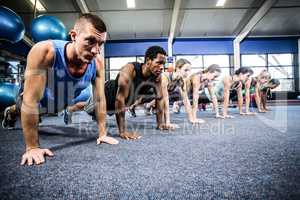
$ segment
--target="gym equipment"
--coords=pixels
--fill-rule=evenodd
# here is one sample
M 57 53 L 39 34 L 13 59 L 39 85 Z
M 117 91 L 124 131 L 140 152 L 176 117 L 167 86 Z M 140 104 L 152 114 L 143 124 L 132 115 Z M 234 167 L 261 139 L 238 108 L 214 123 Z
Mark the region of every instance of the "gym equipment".
M 0 83 L 0 110 L 3 110 L 8 106 L 15 104 L 16 100 L 16 98 L 18 94 L 20 88 L 19 85 L 13 84 L 14 83 L 2 82 L 4 83 Z
M 0 25 L 1 29 L 0 34 L 0 40 L 2 39 L 15 43 L 21 40 L 23 37 L 25 33 L 25 27 L 23 22 L 21 18 L 13 11 L 6 7 L 2 6 L 0 6 Z
M 34 41 L 37 42 L 50 39 L 66 40 L 67 36 L 66 29 L 63 23 L 57 18 L 53 16 L 42 15 L 33 20 L 31 28 L 31 35 Z

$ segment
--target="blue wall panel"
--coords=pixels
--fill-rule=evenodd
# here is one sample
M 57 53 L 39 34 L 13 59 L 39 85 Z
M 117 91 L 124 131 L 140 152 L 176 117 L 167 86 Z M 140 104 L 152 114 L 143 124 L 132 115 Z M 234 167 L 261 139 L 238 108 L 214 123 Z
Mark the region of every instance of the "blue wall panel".
M 298 51 L 298 46 L 297 48 L 298 43 L 298 39 L 296 38 L 277 38 L 273 39 L 250 39 L 246 40 L 241 43 L 241 53 L 249 54 L 262 53 L 297 53 Z
M 233 39 L 176 39 L 173 45 L 173 55 L 184 55 L 207 54 L 233 54 Z M 241 44 L 241 53 L 244 54 L 275 53 L 298 53 L 298 38 L 293 37 L 291 38 L 253 38 L 245 40 Z M 158 45 L 163 47 L 167 51 L 167 39 L 161 39 L 159 40 L 142 40 L 108 41 L 105 45 L 105 56 L 108 57 L 136 56 L 143 56 L 147 48 L 154 45 Z M 23 56 L 27 56 L 30 49 L 23 41 L 13 44 L 1 40 L 0 48 L 5 49 L 15 54 Z
M 176 40 L 173 45 L 173 54 L 176 55 L 182 55 L 187 54 L 191 55 L 196 54 L 229 54 L 233 52 L 233 50 L 232 39 L 213 39 L 207 40 L 208 39 L 204 39 L 200 40 Z
M 167 53 L 167 41 L 165 40 L 150 40 L 146 41 L 142 40 L 143 41 L 139 40 L 135 41 L 131 41 L 109 42 L 105 44 L 105 56 L 108 57 L 137 56 L 144 56 L 145 52 L 149 46 L 157 45 L 163 47 L 166 51 Z
M 174 41 L 173 48 L 173 55 L 185 55 L 208 54 L 233 54 L 233 39 L 230 38 L 226 39 L 178 39 Z M 291 37 L 293 38 L 251 38 L 246 40 L 241 43 L 241 53 L 244 54 L 276 53 L 298 53 L 298 38 Z M 107 57 L 130 56 L 143 55 L 148 47 L 154 45 L 161 45 L 167 52 L 167 40 L 139 40 L 133 41 L 127 40 L 129 41 L 115 41 L 106 43 L 105 48 L 105 56 Z

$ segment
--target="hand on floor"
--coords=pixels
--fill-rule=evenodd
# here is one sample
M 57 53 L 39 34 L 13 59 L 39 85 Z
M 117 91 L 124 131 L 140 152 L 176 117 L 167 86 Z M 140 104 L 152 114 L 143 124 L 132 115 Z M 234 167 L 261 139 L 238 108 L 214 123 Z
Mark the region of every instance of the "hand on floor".
M 120 133 L 120 137 L 123 139 L 129 140 L 130 139 L 134 139 L 132 140 L 139 139 L 142 137 L 136 132 L 131 132 L 133 133 L 129 132 L 123 132 L 125 133 Z
M 224 119 L 224 116 L 219 114 L 215 114 L 217 115 L 214 117 Z
M 254 112 L 245 112 L 244 115 L 256 115 L 258 113 Z
M 168 123 L 167 124 L 163 124 L 159 125 L 158 129 L 163 130 L 174 130 L 180 127 L 176 124 Z
M 234 117 L 234 116 L 226 114 L 227 115 L 223 115 L 224 120 L 226 118 L 228 118 L 233 119 Z
M 189 121 L 194 125 L 197 125 L 205 123 L 205 120 L 204 120 L 197 118 Z
M 44 163 L 45 161 L 45 156 L 52 156 L 54 155 L 49 149 L 33 148 L 35 149 L 31 149 L 25 152 L 22 157 L 21 165 L 25 165 L 27 163 L 29 166 L 34 164 L 38 165 Z
M 107 136 L 102 136 L 104 137 L 99 137 L 97 140 L 97 144 L 105 143 L 110 144 L 112 145 L 120 143 L 119 142 L 119 141 L 111 137 Z
M 262 109 L 257 112 L 262 113 L 266 113 L 268 111 L 264 110 L 262 110 Z

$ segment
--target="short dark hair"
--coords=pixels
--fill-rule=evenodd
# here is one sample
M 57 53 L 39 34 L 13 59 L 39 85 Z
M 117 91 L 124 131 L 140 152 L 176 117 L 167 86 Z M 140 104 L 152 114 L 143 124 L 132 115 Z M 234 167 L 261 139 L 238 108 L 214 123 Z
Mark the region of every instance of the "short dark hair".
M 161 54 L 166 55 L 166 52 L 162 47 L 158 46 L 153 46 L 149 47 L 146 51 L 145 56 L 144 63 L 146 63 L 148 57 L 150 60 L 154 60 L 157 56 L 157 54 Z
M 235 71 L 236 76 L 237 75 L 241 74 L 245 74 L 250 73 L 248 74 L 253 75 L 254 72 L 253 71 L 250 67 L 241 67 Z
M 94 28 L 98 30 L 98 31 L 102 33 L 102 32 L 106 32 L 107 30 L 106 26 L 103 20 L 98 16 L 93 14 L 87 13 L 86 14 L 82 14 L 78 20 L 76 21 L 75 26 L 78 24 L 82 23 L 83 22 L 88 22 L 92 24 Z

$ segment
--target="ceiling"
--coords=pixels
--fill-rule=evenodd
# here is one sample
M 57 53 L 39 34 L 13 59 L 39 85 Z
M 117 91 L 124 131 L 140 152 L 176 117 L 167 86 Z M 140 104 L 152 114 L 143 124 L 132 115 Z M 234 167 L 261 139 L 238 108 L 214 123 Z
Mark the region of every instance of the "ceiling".
M 174 0 L 136 0 L 136 9 L 128 9 L 126 5 L 126 0 L 84 0 L 90 12 L 98 15 L 102 17 L 108 26 L 109 40 L 138 39 L 152 39 L 167 38 L 169 34 L 172 18 L 174 4 Z M 215 5 L 217 0 L 182 0 L 178 17 L 174 38 L 225 37 L 232 37 L 236 36 L 249 20 L 263 4 L 265 0 L 227 0 L 224 8 L 217 8 Z M 300 0 L 278 0 L 261 20 L 255 26 L 250 33 L 250 36 L 300 36 Z M 75 21 L 81 13 L 79 5 L 76 3 L 81 0 L 40 0 L 47 10 L 47 13 L 37 13 L 56 16 L 63 22 L 68 30 L 71 29 Z M 33 18 L 33 9 L 28 0 L 0 0 L 1 4 L 8 7 L 16 12 L 23 18 L 27 31 L 27 35 L 30 35 L 30 25 Z

